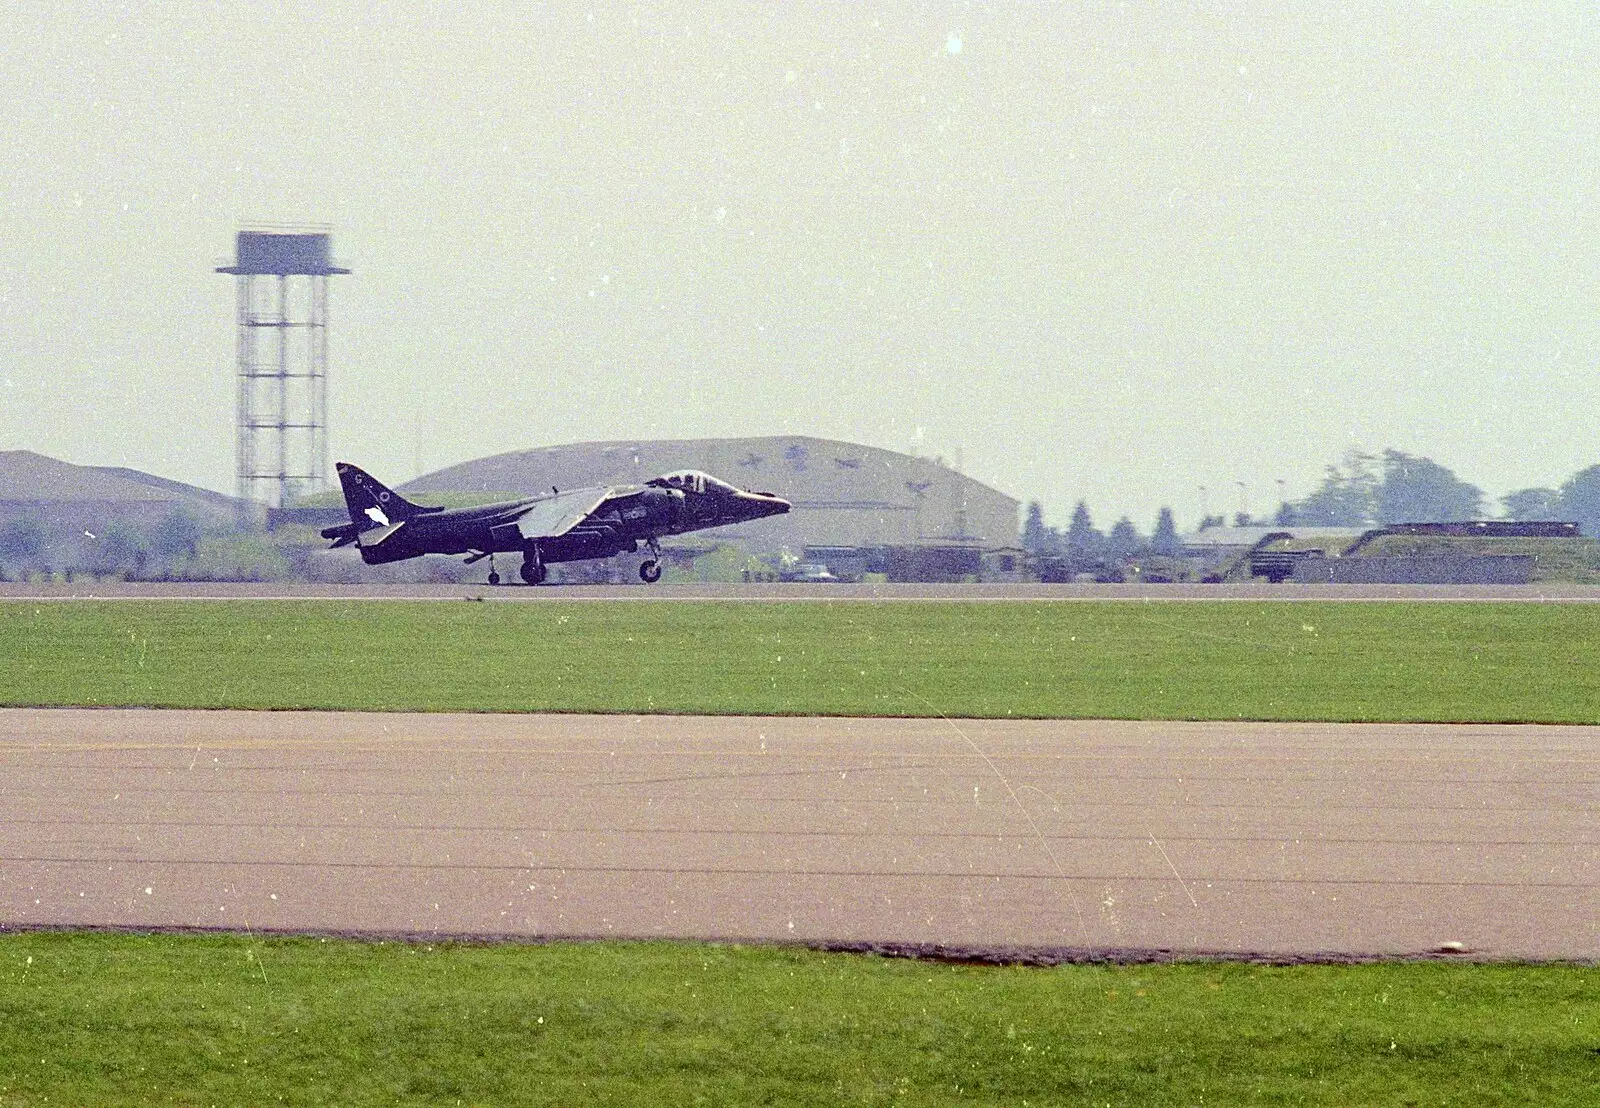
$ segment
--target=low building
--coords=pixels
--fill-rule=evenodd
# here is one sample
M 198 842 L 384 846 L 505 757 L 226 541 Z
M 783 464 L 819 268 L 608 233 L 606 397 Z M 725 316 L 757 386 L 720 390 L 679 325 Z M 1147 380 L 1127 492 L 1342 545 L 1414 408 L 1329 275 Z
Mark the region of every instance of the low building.
M 1301 557 L 1318 555 L 1337 556 L 1359 541 L 1370 529 L 1361 527 L 1290 526 L 1221 526 L 1205 528 L 1181 537 L 1182 556 L 1190 560 L 1196 574 L 1203 580 L 1219 580 L 1224 578 L 1264 576 L 1279 580 L 1292 575 L 1294 561 Z M 1274 553 L 1263 561 L 1259 556 L 1270 548 Z
M 1446 522 L 1403 522 L 1367 528 L 1311 527 L 1209 528 L 1185 540 L 1186 552 L 1204 557 L 1203 579 L 1212 581 L 1263 578 L 1273 582 L 1516 584 L 1538 578 L 1540 560 L 1582 540 L 1576 524 L 1563 521 L 1521 521 L 1479 520 Z
M 1341 551 L 1358 540 L 1371 529 L 1366 527 L 1292 526 L 1274 526 L 1253 525 L 1210 527 L 1184 535 L 1180 538 L 1183 555 L 1203 558 L 1215 563 L 1256 548 L 1268 540 L 1289 539 L 1299 544 L 1322 544 L 1330 555 Z
M 1020 583 L 1033 580 L 1029 570 L 1027 552 L 1019 546 L 1005 546 L 983 550 L 981 557 L 980 580 L 985 582 L 1008 583 Z
M 983 551 L 979 547 L 967 545 L 940 545 L 919 544 L 885 547 L 884 560 L 887 579 L 892 582 L 919 582 L 958 583 L 979 580 L 983 566 Z
M 1357 556 L 1333 558 L 1317 557 L 1301 559 L 1294 564 L 1291 579 L 1297 583 L 1339 584 L 1449 584 L 1516 585 L 1528 584 L 1533 578 L 1536 560 L 1534 555 L 1488 555 L 1457 554 L 1429 556 Z

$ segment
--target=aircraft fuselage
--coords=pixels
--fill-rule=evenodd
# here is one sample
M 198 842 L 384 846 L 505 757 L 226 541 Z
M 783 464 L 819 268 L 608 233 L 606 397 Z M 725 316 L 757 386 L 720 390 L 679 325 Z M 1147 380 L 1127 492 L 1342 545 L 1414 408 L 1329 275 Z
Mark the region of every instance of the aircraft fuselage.
M 646 486 L 616 486 L 590 517 L 565 535 L 531 540 L 524 537 L 516 524 L 519 517 L 546 498 L 535 497 L 475 507 L 451 509 L 419 515 L 409 520 L 404 528 L 382 544 L 361 547 L 362 559 L 372 565 L 429 554 L 446 554 L 526 552 L 536 544 L 540 560 L 548 563 L 608 557 L 637 549 L 639 544 L 654 537 L 681 533 L 709 525 L 705 523 L 686 523 L 690 516 L 680 492 Z
M 790 511 L 790 503 L 774 495 L 738 489 L 700 471 L 682 471 L 655 478 L 644 484 L 587 488 L 466 508 L 426 507 L 411 503 L 354 466 L 340 462 L 339 470 L 352 522 L 321 532 L 336 544 L 357 543 L 363 560 L 370 564 L 390 563 L 429 554 L 468 555 L 470 560 L 497 553 L 522 552 L 524 581 L 541 582 L 546 563 L 605 558 L 648 545 L 654 557 L 639 569 L 645 581 L 659 578 L 659 537 L 730 525 Z

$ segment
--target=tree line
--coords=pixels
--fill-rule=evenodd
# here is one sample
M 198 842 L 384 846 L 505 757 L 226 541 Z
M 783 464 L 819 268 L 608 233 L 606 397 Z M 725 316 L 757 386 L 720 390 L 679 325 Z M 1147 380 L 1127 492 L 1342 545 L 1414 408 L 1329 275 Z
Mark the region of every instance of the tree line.
M 1282 502 L 1271 519 L 1236 513 L 1233 525 L 1373 527 L 1409 522 L 1453 522 L 1486 518 L 1484 492 L 1433 460 L 1390 448 L 1374 454 L 1352 449 L 1338 463 L 1327 466 L 1320 486 L 1302 500 Z M 1095 528 L 1087 502 L 1079 500 L 1065 531 L 1045 524 L 1041 502 L 1028 502 L 1020 545 L 1033 555 L 1063 559 L 1071 573 L 1095 573 L 1145 557 L 1174 557 L 1182 551 L 1171 508 L 1162 507 L 1148 540 L 1125 515 L 1106 534 Z M 1578 522 L 1583 535 L 1600 538 L 1600 464 L 1578 471 L 1559 486 L 1518 489 L 1500 498 L 1500 518 L 1519 521 L 1558 520 Z M 1202 530 L 1229 522 L 1222 516 L 1208 516 L 1199 523 Z
M 1427 458 L 1387 448 L 1379 456 L 1355 450 L 1348 452 L 1340 464 L 1327 466 L 1320 486 L 1306 499 L 1282 504 L 1272 522 L 1279 525 L 1375 526 L 1409 522 L 1454 522 L 1486 518 L 1484 493 L 1478 487 L 1459 479 L 1453 471 Z M 1548 520 L 1576 521 L 1586 536 L 1600 536 L 1600 464 L 1576 472 L 1558 488 L 1539 487 L 1516 490 L 1500 497 L 1500 518 L 1519 521 Z
M 1147 540 L 1127 516 L 1121 517 L 1106 534 L 1094 527 L 1087 503 L 1080 500 L 1075 507 L 1066 531 L 1044 525 L 1042 505 L 1037 501 L 1028 503 L 1021 541 L 1023 549 L 1034 556 L 1059 560 L 1063 573 L 1070 576 L 1086 573 L 1102 576 L 1138 559 L 1176 558 L 1183 551 L 1172 510 L 1166 506 L 1160 509 L 1151 535 Z

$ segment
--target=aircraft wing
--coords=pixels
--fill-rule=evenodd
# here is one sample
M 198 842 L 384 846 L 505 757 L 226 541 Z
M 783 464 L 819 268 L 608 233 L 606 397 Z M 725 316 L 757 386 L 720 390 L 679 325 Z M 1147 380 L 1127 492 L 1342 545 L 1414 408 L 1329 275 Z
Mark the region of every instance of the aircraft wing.
M 557 494 L 533 504 L 514 521 L 523 538 L 529 540 L 559 537 L 571 530 L 592 514 L 607 498 L 610 490 L 590 488 Z

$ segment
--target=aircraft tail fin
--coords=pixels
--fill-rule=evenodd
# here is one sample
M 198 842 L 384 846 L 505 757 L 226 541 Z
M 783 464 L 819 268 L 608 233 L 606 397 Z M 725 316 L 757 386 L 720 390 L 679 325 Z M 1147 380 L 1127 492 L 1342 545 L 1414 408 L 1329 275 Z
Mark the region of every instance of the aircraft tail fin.
M 413 504 L 353 464 L 338 462 L 336 467 L 352 523 L 357 531 L 364 532 L 375 528 L 388 527 L 420 515 L 443 510 Z

